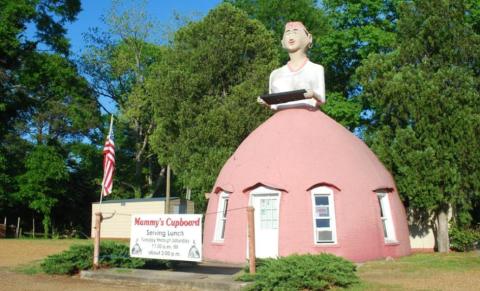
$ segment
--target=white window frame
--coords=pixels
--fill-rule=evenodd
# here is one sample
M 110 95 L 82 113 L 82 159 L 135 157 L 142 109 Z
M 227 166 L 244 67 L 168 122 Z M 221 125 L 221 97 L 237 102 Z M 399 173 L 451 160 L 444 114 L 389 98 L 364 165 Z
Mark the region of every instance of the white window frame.
M 313 234 L 313 240 L 316 245 L 329 245 L 336 244 L 337 242 L 336 221 L 334 199 L 334 193 L 332 189 L 328 187 L 324 186 L 320 186 L 311 190 L 312 210 Z M 315 197 L 317 196 L 327 196 L 329 203 L 329 214 L 328 219 L 330 219 L 330 227 L 321 227 L 317 228 L 316 223 L 316 210 Z M 317 230 L 328 230 L 332 231 L 332 241 L 319 241 L 317 238 Z M 325 219 L 326 217 L 320 217 Z
M 377 198 L 380 210 L 380 216 L 382 232 L 384 235 L 384 239 L 386 243 L 396 242 L 395 228 L 394 227 L 390 204 L 389 200 L 389 196 L 387 192 L 377 192 Z M 382 215 L 383 212 L 383 217 Z
M 224 237 L 227 219 L 228 213 L 228 204 L 227 202 L 230 198 L 230 193 L 223 191 L 218 194 L 218 202 L 216 220 L 214 235 L 214 237 L 213 241 L 218 242 L 222 242 L 224 241 Z

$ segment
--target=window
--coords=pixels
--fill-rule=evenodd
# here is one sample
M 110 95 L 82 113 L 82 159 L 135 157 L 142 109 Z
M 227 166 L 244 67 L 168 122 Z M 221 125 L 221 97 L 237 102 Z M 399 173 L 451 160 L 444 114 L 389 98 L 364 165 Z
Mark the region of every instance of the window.
M 269 198 L 271 197 L 260 198 L 260 229 L 278 229 L 278 200 L 277 196 Z
M 330 188 L 323 186 L 312 189 L 313 220 L 314 230 L 314 239 L 315 243 L 319 244 L 328 243 L 336 243 L 336 233 L 335 216 L 333 196 L 333 192 Z
M 389 203 L 388 194 L 386 193 L 377 193 L 378 203 L 379 201 L 380 215 L 381 219 L 383 228 L 384 238 L 386 242 L 390 242 L 396 240 L 394 232 L 393 222 Z
M 217 218 L 215 231 L 214 240 L 217 241 L 222 241 L 224 240 L 225 228 L 227 216 L 229 198 L 229 194 L 225 192 L 221 192 L 219 196 L 218 208 L 217 213 Z

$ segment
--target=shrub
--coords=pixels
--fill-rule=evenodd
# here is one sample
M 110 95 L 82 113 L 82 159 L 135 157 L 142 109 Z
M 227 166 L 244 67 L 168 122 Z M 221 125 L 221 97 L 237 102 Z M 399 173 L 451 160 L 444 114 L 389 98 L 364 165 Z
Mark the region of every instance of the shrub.
M 331 254 L 309 255 L 295 255 L 275 259 L 269 259 L 261 260 L 255 275 L 247 273 L 238 279 L 248 281 L 253 280 L 254 283 L 248 288 L 251 290 L 326 290 L 334 286 L 342 287 L 346 287 L 358 282 L 358 278 L 355 273 L 356 267 L 354 264 L 344 259 Z
M 93 264 L 93 245 L 89 244 L 81 245 L 72 245 L 69 250 L 67 250 L 59 254 L 49 256 L 42 262 L 41 267 L 43 271 L 49 274 L 74 274 L 80 271 L 92 268 Z M 101 242 L 100 251 L 99 264 L 103 267 L 137 268 L 143 267 L 148 261 L 143 259 L 135 258 L 131 258 L 129 255 L 129 247 L 125 244 L 109 241 Z M 168 266 L 168 261 L 160 261 L 155 264 L 155 266 L 164 268 Z
M 468 251 L 473 250 L 477 246 L 480 241 L 480 231 L 471 229 L 461 229 L 454 226 L 449 229 L 450 246 L 452 250 L 459 251 Z

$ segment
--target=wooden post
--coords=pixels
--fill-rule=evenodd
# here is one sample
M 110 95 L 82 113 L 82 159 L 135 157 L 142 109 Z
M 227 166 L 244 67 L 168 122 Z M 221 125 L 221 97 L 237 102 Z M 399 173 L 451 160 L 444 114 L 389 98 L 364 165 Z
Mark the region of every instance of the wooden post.
M 17 221 L 16 234 L 16 238 L 19 238 L 20 226 L 20 217 L 18 217 Z
M 100 237 L 101 223 L 103 219 L 102 214 L 101 212 L 96 212 L 95 215 L 95 229 L 94 246 L 94 250 L 93 267 L 95 271 L 99 268 L 99 264 L 100 244 Z
M 167 165 L 167 169 L 166 184 L 166 191 L 165 208 L 165 214 L 169 214 L 170 212 L 170 170 L 171 172 L 170 167 L 171 166 Z
M 33 215 L 32 228 L 32 235 L 34 239 L 35 237 L 35 219 Z
M 249 252 L 249 264 L 250 274 L 255 274 L 256 272 L 256 267 L 255 246 L 255 235 L 254 214 L 254 208 L 250 205 L 247 209 L 247 213 L 248 219 L 247 217 L 248 225 L 248 230 Z

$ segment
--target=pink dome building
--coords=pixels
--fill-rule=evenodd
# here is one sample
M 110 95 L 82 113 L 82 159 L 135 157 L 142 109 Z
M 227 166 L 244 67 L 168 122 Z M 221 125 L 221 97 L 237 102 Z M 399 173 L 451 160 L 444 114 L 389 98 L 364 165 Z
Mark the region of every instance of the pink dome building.
M 203 256 L 206 260 L 245 264 L 248 253 L 246 206 L 252 205 L 255 209 L 255 236 L 257 257 L 270 257 L 285 256 L 295 253 L 316 253 L 327 252 L 358 262 L 383 258 L 404 256 L 410 254 L 409 234 L 405 210 L 399 198 L 393 178 L 369 148 L 349 131 L 317 109 L 292 108 L 277 112 L 248 136 L 224 165 L 210 194 L 204 230 Z

